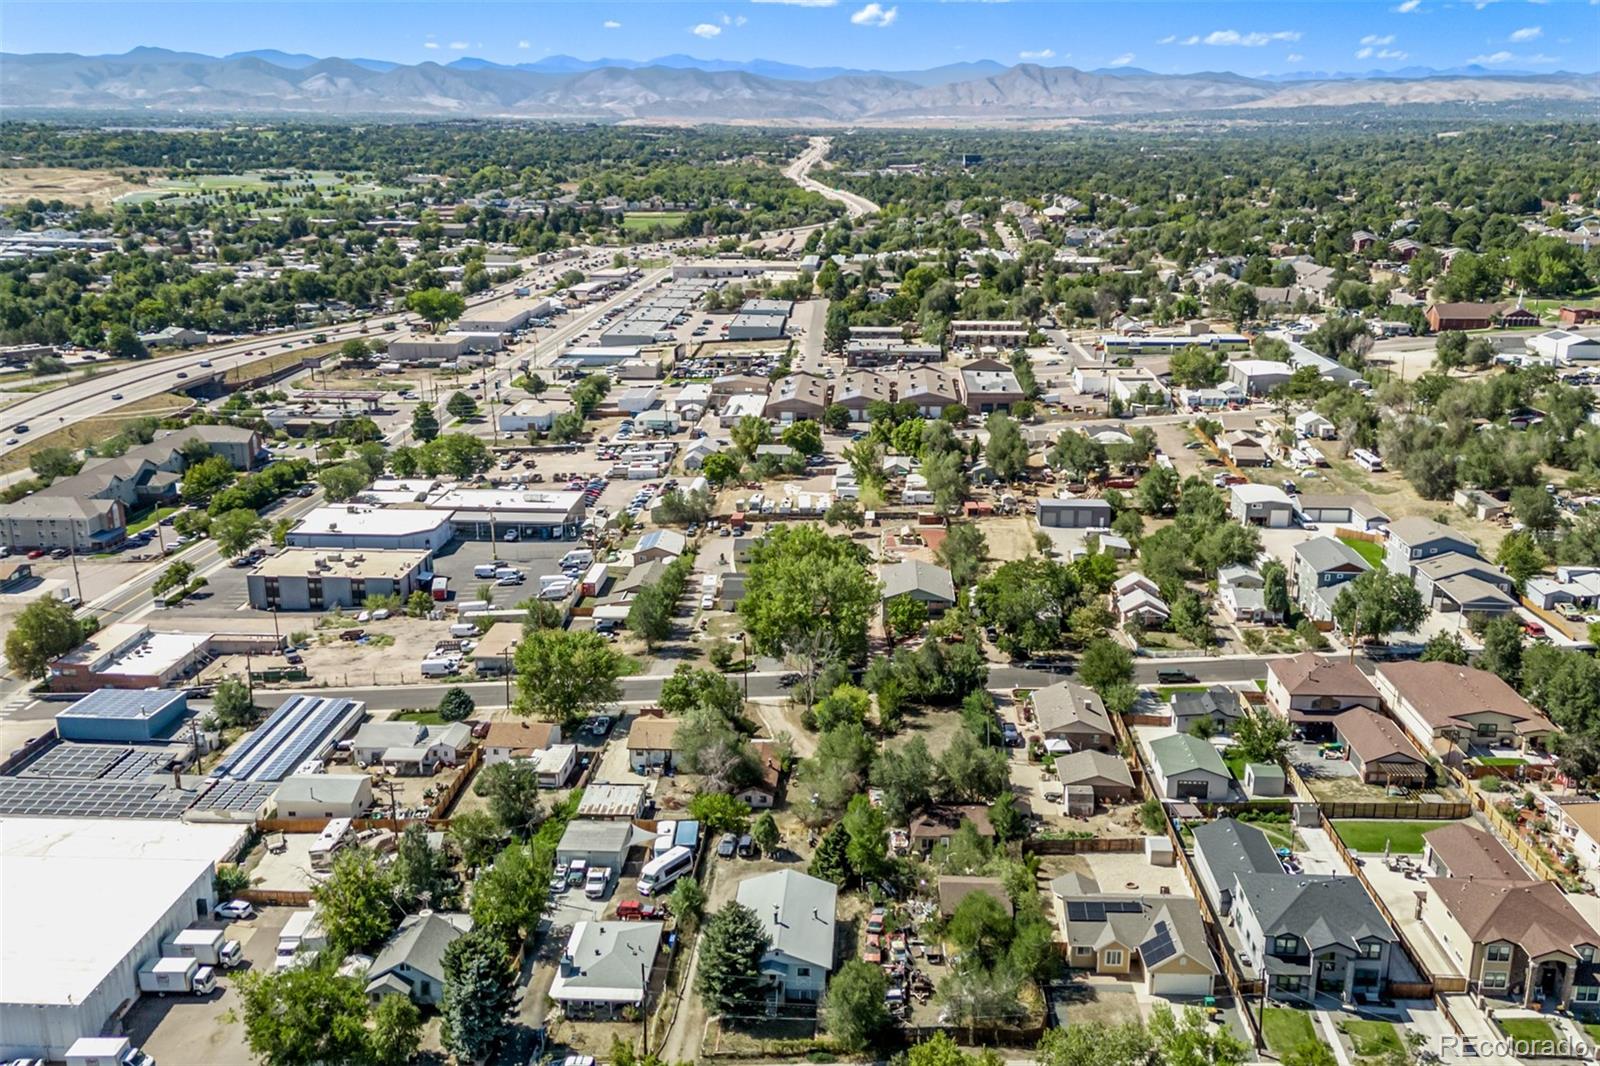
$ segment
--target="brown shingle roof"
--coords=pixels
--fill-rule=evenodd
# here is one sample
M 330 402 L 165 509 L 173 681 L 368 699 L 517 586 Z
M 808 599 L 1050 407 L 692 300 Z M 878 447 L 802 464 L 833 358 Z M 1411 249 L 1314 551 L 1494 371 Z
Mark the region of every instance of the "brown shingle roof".
M 948 807 L 933 807 L 910 822 L 909 834 L 912 839 L 937 839 L 955 833 L 963 820 L 972 822 L 981 837 L 994 837 L 994 831 L 988 816 L 988 807 L 978 805 Z
M 1456 822 L 1425 833 L 1422 837 L 1454 879 L 1526 880 L 1528 874 L 1505 847 L 1488 832 L 1462 822 Z
M 1366 708 L 1358 707 L 1345 712 L 1336 719 L 1334 727 L 1364 764 L 1399 755 L 1420 764 L 1425 760 L 1406 739 L 1395 722 Z
M 1600 945 L 1600 936 L 1576 911 L 1553 882 L 1518 880 L 1491 880 L 1456 878 L 1431 878 L 1426 881 L 1475 944 L 1509 940 L 1534 959 L 1557 951 L 1574 957 L 1578 945 Z
M 1442 662 L 1398 662 L 1380 664 L 1378 674 L 1389 681 L 1400 695 L 1432 726 L 1454 726 L 1463 716 L 1488 710 L 1503 714 L 1514 720 L 1518 732 L 1554 731 L 1553 724 L 1497 675 L 1483 670 Z
M 1288 659 L 1271 661 L 1268 668 L 1291 697 L 1308 696 L 1352 696 L 1376 698 L 1377 694 L 1371 683 L 1355 665 L 1342 658 L 1324 658 L 1308 651 Z
M 550 747 L 557 733 L 554 725 L 546 722 L 526 721 L 496 721 L 490 723 L 482 742 L 485 747 L 505 747 L 517 750 L 534 751 Z
M 679 720 L 647 717 L 641 717 L 634 722 L 629 731 L 626 749 L 630 751 L 651 750 L 672 751 Z

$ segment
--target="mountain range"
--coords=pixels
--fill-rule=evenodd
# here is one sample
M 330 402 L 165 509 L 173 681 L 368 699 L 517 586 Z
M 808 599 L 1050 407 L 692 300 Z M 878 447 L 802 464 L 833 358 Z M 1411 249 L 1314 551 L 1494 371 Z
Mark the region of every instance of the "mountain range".
M 1539 102 L 1591 105 L 1600 100 L 1600 74 L 1516 74 L 1476 69 L 1251 78 L 1228 72 L 1160 74 L 1134 68 L 1094 70 L 976 61 L 913 72 L 800 67 L 766 60 L 709 62 L 678 54 L 642 61 L 555 56 L 514 66 L 466 57 L 451 62 L 408 65 L 373 59 L 326 58 L 266 50 L 212 56 L 144 47 L 119 55 L 85 56 L 67 53 L 0 54 L 0 94 L 10 111 L 29 109 L 113 111 L 202 115 L 250 114 L 543 119 L 832 125 L 985 125 L 1026 121 L 1286 107 Z

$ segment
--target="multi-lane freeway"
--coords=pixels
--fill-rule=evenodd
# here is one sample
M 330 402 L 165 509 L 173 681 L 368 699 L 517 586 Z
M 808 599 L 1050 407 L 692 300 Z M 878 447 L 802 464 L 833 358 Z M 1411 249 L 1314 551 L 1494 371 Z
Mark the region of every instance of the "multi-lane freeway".
M 879 212 L 878 204 L 858 195 L 826 185 L 809 176 L 812 169 L 825 158 L 831 145 L 829 137 L 811 137 L 808 148 L 785 169 L 785 176 L 800 186 L 844 205 L 849 218 L 854 219 Z

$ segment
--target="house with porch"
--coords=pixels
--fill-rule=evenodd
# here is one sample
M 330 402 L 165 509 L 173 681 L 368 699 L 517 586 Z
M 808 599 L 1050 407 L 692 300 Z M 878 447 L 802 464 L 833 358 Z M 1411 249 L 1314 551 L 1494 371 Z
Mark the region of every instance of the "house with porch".
M 1437 755 L 1450 765 L 1458 765 L 1471 754 L 1517 757 L 1543 756 L 1556 729 L 1553 723 L 1498 676 L 1485 670 L 1443 662 L 1384 662 L 1377 667 L 1375 683 L 1385 705 L 1422 751 Z
M 630 767 L 636 773 L 642 774 L 661 769 L 671 765 L 679 720 L 641 715 L 635 719 L 629 729 L 627 740 Z
M 1354 1003 L 1357 995 L 1380 997 L 1386 993 L 1392 957 L 1398 952 L 1398 940 L 1359 880 L 1352 876 L 1279 873 L 1248 873 L 1235 876 L 1233 922 L 1245 956 L 1255 964 L 1249 968 L 1265 979 L 1268 998 L 1313 1003 L 1318 995 L 1334 995 L 1343 1003 Z
M 760 961 L 761 976 L 774 998 L 782 1002 L 819 1002 L 826 988 L 827 980 L 835 963 L 835 915 L 838 889 L 833 883 L 786 868 L 742 881 L 737 891 L 737 902 L 750 909 L 761 923 L 771 943 Z
M 1382 706 L 1379 694 L 1363 672 L 1345 657 L 1323 657 L 1308 651 L 1287 659 L 1276 659 L 1269 662 L 1266 695 L 1273 710 L 1286 717 L 1305 740 L 1325 741 L 1333 738 L 1338 718 L 1345 712 L 1358 708 L 1376 711 Z
M 1107 752 L 1116 751 L 1116 736 L 1108 713 L 1100 696 L 1091 689 L 1071 681 L 1062 681 L 1033 691 L 1030 698 L 1037 723 L 1042 733 L 1046 749 L 1056 754 L 1089 750 Z
M 1427 761 L 1407 739 L 1397 724 L 1390 718 L 1364 707 L 1356 707 L 1338 715 L 1332 722 L 1338 740 L 1343 744 L 1346 757 L 1362 781 L 1372 785 L 1417 789 L 1426 785 L 1429 769 Z
M 426 911 L 404 918 L 397 930 L 384 945 L 366 973 L 366 995 L 375 1000 L 387 995 L 404 995 L 420 1006 L 437 1006 L 443 998 L 445 973 L 443 963 L 445 952 L 449 945 L 472 928 L 472 919 L 468 914 Z
M 653 921 L 577 921 L 573 926 L 548 994 L 550 999 L 561 1005 L 568 1017 L 615 1019 L 628 1008 L 641 1009 L 645 1004 L 663 935 L 664 923 Z
M 1209 719 L 1214 733 L 1227 734 L 1244 712 L 1242 695 L 1238 690 L 1220 686 L 1211 686 L 1202 691 L 1181 690 L 1173 692 L 1171 704 L 1174 729 L 1181 733 L 1188 733 L 1200 719 Z

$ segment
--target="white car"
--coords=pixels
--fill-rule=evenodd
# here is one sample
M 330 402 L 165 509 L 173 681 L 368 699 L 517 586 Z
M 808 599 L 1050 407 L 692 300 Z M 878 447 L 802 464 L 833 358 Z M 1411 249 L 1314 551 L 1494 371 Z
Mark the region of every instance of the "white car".
M 229 920 L 248 920 L 254 917 L 255 913 L 251 904 L 241 900 L 230 900 L 216 907 L 214 913 L 217 918 Z

